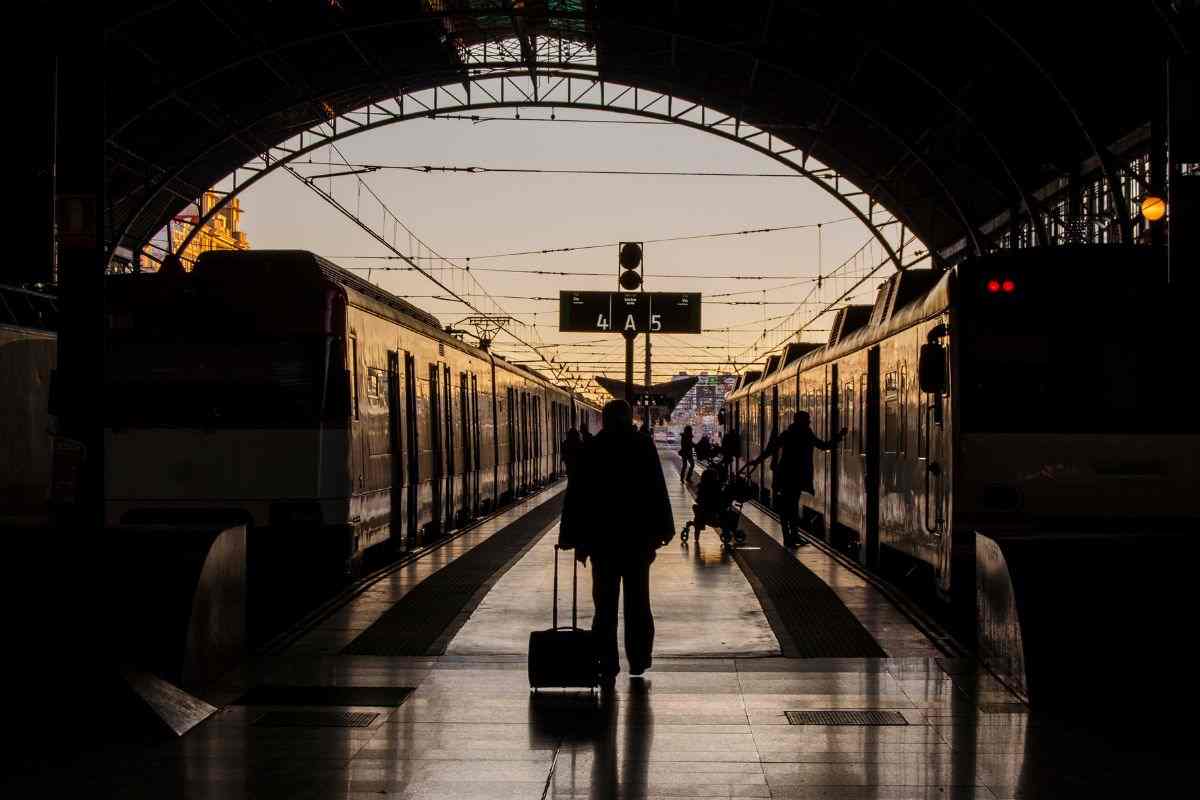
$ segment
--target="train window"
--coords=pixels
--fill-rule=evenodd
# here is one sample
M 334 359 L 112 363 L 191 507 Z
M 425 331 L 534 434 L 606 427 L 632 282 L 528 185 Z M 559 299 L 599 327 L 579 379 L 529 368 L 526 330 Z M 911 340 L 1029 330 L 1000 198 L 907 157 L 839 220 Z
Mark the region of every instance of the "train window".
M 366 392 L 369 406 L 384 405 L 388 394 L 388 373 L 384 370 L 369 367 L 367 370 L 367 383 Z
M 854 403 L 854 386 L 851 382 L 844 385 L 844 398 L 843 407 L 845 415 L 844 420 L 845 427 L 848 428 L 847 435 L 842 439 L 843 450 L 849 452 L 852 447 L 852 438 L 855 432 L 856 423 L 856 419 Z
M 885 401 L 884 408 L 884 421 L 883 444 L 885 453 L 897 453 L 900 445 L 900 405 L 898 399 L 893 398 Z
M 353 415 L 355 420 L 360 419 L 359 402 L 359 378 L 358 355 L 358 340 L 356 336 L 350 336 L 351 348 L 351 357 L 352 361 L 351 372 L 352 387 L 353 409 Z

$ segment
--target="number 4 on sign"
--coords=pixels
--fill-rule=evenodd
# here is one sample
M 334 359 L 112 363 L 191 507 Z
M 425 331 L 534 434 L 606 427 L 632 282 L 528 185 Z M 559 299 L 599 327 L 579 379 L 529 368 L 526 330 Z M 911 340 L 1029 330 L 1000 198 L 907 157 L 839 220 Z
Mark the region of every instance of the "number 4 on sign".
M 600 314 L 597 321 L 596 325 L 597 329 L 606 331 L 610 329 L 610 326 L 604 314 Z

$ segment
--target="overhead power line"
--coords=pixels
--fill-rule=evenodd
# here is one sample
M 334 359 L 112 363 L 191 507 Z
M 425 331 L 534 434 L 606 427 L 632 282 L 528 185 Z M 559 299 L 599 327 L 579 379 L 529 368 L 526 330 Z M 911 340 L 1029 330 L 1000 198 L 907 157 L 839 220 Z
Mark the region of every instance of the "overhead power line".
M 710 300 L 705 298 L 704 303 L 710 305 L 745 306 L 784 305 L 794 305 L 794 301 L 785 301 L 751 300 L 736 301 Z M 521 300 L 558 303 L 561 299 L 557 297 L 535 296 L 523 296 L 488 294 L 492 298 Z M 457 303 L 461 302 L 460 298 L 438 295 L 404 295 L 409 299 L 431 299 Z
M 489 272 L 567 277 L 612 277 L 612 271 L 596 272 L 564 271 L 560 270 L 546 270 L 533 267 L 468 267 L 463 268 L 469 272 Z M 726 275 L 670 273 L 666 274 L 655 273 L 653 277 L 657 279 L 720 280 L 780 280 L 789 277 L 785 275 Z M 371 266 L 351 266 L 344 269 L 363 271 L 395 271 L 399 272 L 418 271 L 415 267 Z M 392 256 L 337 256 L 341 258 L 395 260 Z M 797 283 L 774 288 L 785 288 L 802 283 L 815 282 L 815 278 L 801 281 Z M 751 290 L 756 294 L 764 290 Z M 496 297 L 501 295 L 490 295 Z
M 642 240 L 643 244 L 655 244 L 761 234 L 820 228 L 826 225 L 857 221 L 857 217 L 844 217 L 817 223 L 810 223 L 700 234 L 685 235 Z M 443 256 L 414 257 L 415 259 L 430 258 L 441 260 L 468 261 L 532 255 L 542 255 L 619 246 L 619 242 L 598 243 L 469 256 L 441 257 Z M 371 255 L 341 255 L 333 258 L 348 259 L 389 259 L 394 257 Z

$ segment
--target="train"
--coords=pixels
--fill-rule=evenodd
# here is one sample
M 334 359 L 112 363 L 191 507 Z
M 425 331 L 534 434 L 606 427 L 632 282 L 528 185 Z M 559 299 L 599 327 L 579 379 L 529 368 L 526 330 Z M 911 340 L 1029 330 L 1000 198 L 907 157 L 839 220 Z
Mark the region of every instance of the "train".
M 963 629 L 972 624 L 983 638 L 1013 638 L 1016 594 L 1030 590 L 1028 576 L 995 564 L 1020 541 L 1024 552 L 1048 554 L 1050 541 L 1071 543 L 1063 558 L 1082 570 L 1091 556 L 1084 537 L 1192 532 L 1198 515 L 1194 497 L 1200 457 L 1200 435 L 1189 397 L 1177 384 L 1190 334 L 1187 291 L 1170 291 L 1162 255 L 1149 247 L 1112 245 L 1005 251 L 976 257 L 946 270 L 912 269 L 897 272 L 881 284 L 874 304 L 841 308 L 824 343 L 792 343 L 742 375 L 727 399 L 726 422 L 740 433 L 742 461 L 753 458 L 801 410 L 810 413 L 814 433 L 828 441 L 844 427 L 848 433 L 827 452 L 814 451 L 814 494 L 802 496 L 802 528 L 882 575 L 904 577 L 904 586 L 946 606 Z M 749 473 L 763 503 L 770 506 L 770 465 L 763 463 Z M 993 641 L 985 645 L 1011 654 L 1021 643 Z
M 53 293 L 19 286 L 0 285 L 0 382 L 3 410 L 0 420 L 0 523 L 8 527 L 37 527 L 48 524 L 52 457 L 51 417 L 48 410 L 51 378 L 57 359 L 58 300 Z
M 416 548 L 552 481 L 562 473 L 560 446 L 570 426 L 599 427 L 599 410 L 576 393 L 489 350 L 474 347 L 448 332 L 435 317 L 311 252 L 280 250 L 204 252 L 189 273 L 110 276 L 106 284 L 105 515 L 110 526 L 238 518 L 250 527 L 250 542 L 272 537 L 353 574 L 369 550 L 384 545 L 399 549 Z

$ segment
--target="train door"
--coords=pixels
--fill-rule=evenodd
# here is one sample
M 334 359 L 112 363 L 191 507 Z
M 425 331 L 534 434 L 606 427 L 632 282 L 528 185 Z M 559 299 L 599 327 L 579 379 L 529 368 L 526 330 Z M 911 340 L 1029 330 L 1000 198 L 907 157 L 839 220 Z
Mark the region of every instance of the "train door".
M 832 446 L 829 452 L 828 468 L 826 472 L 826 489 L 827 505 L 823 510 L 826 518 L 825 531 L 826 540 L 830 540 L 832 530 L 838 521 L 838 508 L 842 450 L 845 442 Z M 827 367 L 825 390 L 827 406 L 827 419 L 826 438 L 830 439 L 843 428 L 841 405 L 841 393 L 839 387 L 838 368 L 835 363 Z
M 418 443 L 416 369 L 414 356 L 406 351 L 404 372 L 405 384 L 405 428 L 407 447 L 407 478 L 407 539 L 409 547 L 415 547 L 418 539 L 418 487 L 421 478 Z
M 515 420 L 515 395 L 513 387 L 506 387 L 506 406 L 505 425 L 506 431 L 505 435 L 508 449 L 506 468 L 507 472 L 507 491 L 511 497 L 515 491 L 516 471 L 516 460 L 517 456 L 516 449 Z
M 766 392 L 760 390 L 757 394 L 757 424 L 756 428 L 757 438 L 756 447 L 752 457 L 758 457 L 765 450 L 767 426 Z M 756 471 L 761 502 L 769 504 L 770 496 L 766 484 L 766 475 L 767 467 L 761 461 Z
M 470 377 L 470 400 L 472 427 L 471 443 L 472 447 L 472 464 L 473 468 L 472 479 L 472 516 L 477 516 L 480 512 L 481 502 L 481 474 L 482 450 L 479 399 L 477 375 L 473 372 Z
M 561 405 L 555 400 L 550 400 L 549 405 L 549 436 L 550 474 L 553 475 L 557 470 L 559 462 L 559 447 L 561 431 Z
M 920 530 L 924 533 L 925 545 L 940 577 L 945 574 L 947 566 L 945 549 L 941 544 L 946 531 L 946 430 L 946 406 L 945 395 L 939 391 L 927 392 L 918 378 L 918 460 L 924 462 L 923 483 L 919 488 L 921 501 L 918 511 Z M 942 364 L 943 375 L 949 375 L 948 365 Z M 942 358 L 949 352 L 945 348 Z
M 534 444 L 535 466 L 535 481 L 540 484 L 544 479 L 545 473 L 544 454 L 545 450 L 544 433 L 544 405 L 542 397 L 534 395 L 532 399 L 533 407 Z
M 429 402 L 430 440 L 433 459 L 433 473 L 431 477 L 432 501 L 432 514 L 431 529 L 435 536 L 447 530 L 443 523 L 443 488 L 445 472 L 443 459 L 445 451 L 442 433 L 442 425 L 440 364 L 432 362 L 429 366 L 429 379 L 430 389 Z
M 475 467 L 473 456 L 473 438 L 471 434 L 471 424 L 472 416 L 468 374 L 464 371 L 459 373 L 459 412 L 460 418 L 459 427 L 462 455 L 462 486 L 461 519 L 465 521 L 472 516 L 474 487 L 473 474 Z
M 732 403 L 732 420 L 731 422 L 732 428 L 738 435 L 739 441 L 743 435 L 742 428 L 741 399 L 739 398 Z M 739 452 L 736 454 L 735 463 L 740 469 L 743 455 L 739 446 Z
M 778 435 L 780 428 L 780 420 L 781 416 L 779 390 L 779 384 L 777 383 L 771 387 L 770 432 L 764 442 L 763 446 L 765 447 L 767 442 Z M 771 481 L 773 487 L 774 474 L 774 470 L 777 460 L 777 455 L 772 456 L 770 467 L 771 469 Z M 774 502 L 774 497 L 768 493 L 767 500 L 772 503 Z
M 390 473 L 390 540 L 397 545 L 403 541 L 405 524 L 404 464 L 406 455 L 404 451 L 402 432 L 403 419 L 401 411 L 399 353 L 395 351 L 387 351 L 387 382 L 385 402 L 387 406 Z
M 528 393 L 524 391 L 519 391 L 519 422 L 518 426 L 520 463 L 520 488 L 522 493 L 528 491 L 530 478 Z
M 860 378 L 862 400 L 864 441 L 863 453 L 864 503 L 860 529 L 863 533 L 864 548 L 859 558 L 868 566 L 873 568 L 878 566 L 879 534 L 880 431 L 880 351 L 878 346 L 869 349 L 867 353 L 867 373 Z
M 529 399 L 529 487 L 537 486 L 541 475 L 541 462 L 538 456 L 538 396 L 530 394 Z
M 456 496 L 458 489 L 456 478 L 456 471 L 458 464 L 455 451 L 457 438 L 454 425 L 452 384 L 449 366 L 443 363 L 441 367 L 443 392 L 444 426 L 445 476 L 446 474 L 445 508 L 443 517 L 445 521 L 444 531 L 457 526 L 456 511 Z

